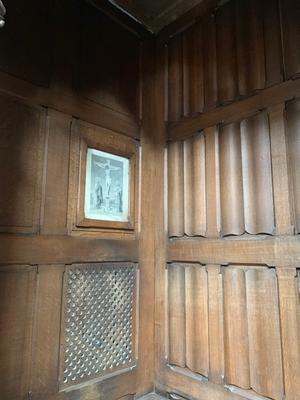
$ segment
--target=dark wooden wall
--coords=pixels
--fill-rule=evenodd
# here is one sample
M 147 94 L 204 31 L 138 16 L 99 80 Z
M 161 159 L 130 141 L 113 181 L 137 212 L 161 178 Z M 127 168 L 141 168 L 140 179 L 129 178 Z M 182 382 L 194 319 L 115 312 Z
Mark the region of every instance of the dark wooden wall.
M 161 47 L 164 52 L 166 115 L 168 138 L 166 145 L 166 226 L 168 238 L 157 262 L 156 281 L 156 335 L 160 338 L 157 356 L 157 386 L 162 390 L 189 398 L 205 400 L 218 399 L 234 400 L 251 399 L 297 400 L 300 390 L 299 381 L 296 377 L 300 367 L 300 308 L 299 285 L 300 264 L 299 217 L 299 162 L 300 116 L 299 109 L 300 87 L 300 9 L 298 0 L 277 1 L 231 0 L 168 38 L 161 37 Z
M 33 399 L 131 399 L 134 394 L 151 391 L 153 387 L 153 310 L 150 305 L 154 289 L 154 260 L 152 218 L 152 206 L 145 201 L 148 196 L 148 186 L 152 187 L 155 176 L 148 173 L 153 158 L 152 154 L 160 142 L 152 137 L 156 123 L 149 119 L 153 114 L 149 107 L 150 97 L 146 96 L 142 105 L 148 109 L 148 119 L 141 124 L 141 80 L 151 88 L 154 71 L 150 62 L 153 46 L 149 46 L 142 59 L 141 37 L 87 3 L 79 0 L 65 1 L 10 0 L 7 5 L 6 26 L 0 32 L 0 172 L 0 272 L 1 276 L 0 345 L 1 362 L 0 381 L 0 396 L 2 400 Z M 59 391 L 61 313 L 63 296 L 63 277 L 66 265 L 103 261 L 130 261 L 139 263 L 140 293 L 136 304 L 140 317 L 134 340 L 138 343 L 138 365 L 133 370 L 105 380 L 101 379 L 72 389 Z M 134 226 L 132 230 L 94 228 L 77 226 L 79 140 L 86 140 L 87 136 L 101 147 L 101 142 L 136 148 L 136 194 Z M 142 146 L 144 157 L 140 158 Z M 147 74 L 142 72 L 147 65 Z

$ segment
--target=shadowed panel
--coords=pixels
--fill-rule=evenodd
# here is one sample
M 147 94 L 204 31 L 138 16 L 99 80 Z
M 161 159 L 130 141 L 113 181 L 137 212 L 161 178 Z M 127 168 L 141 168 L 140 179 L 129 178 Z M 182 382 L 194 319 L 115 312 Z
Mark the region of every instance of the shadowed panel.
M 168 308 L 169 316 L 169 363 L 182 367 L 186 367 L 186 348 L 185 343 L 186 339 L 185 320 L 185 269 L 183 266 L 176 264 L 169 265 L 168 274 L 168 302 L 169 310 Z
M 218 95 L 217 82 L 217 66 L 216 43 L 216 29 L 215 16 L 210 14 L 205 17 L 202 21 L 203 31 L 203 47 L 204 69 L 204 97 L 205 109 L 213 108 L 216 104 Z
M 270 148 L 270 142 L 268 120 L 266 113 L 261 113 L 241 122 L 241 137 L 242 159 L 244 202 L 245 228 L 248 233 L 253 234 L 263 233 L 272 234 L 274 231 L 274 208 L 273 201 L 272 178 Z
M 281 400 L 283 395 L 282 357 L 281 352 L 281 345 L 279 315 L 277 284 L 275 270 L 269 269 L 251 269 L 246 272 L 247 304 L 250 359 L 250 373 L 251 387 L 258 393 L 276 400 Z
M 169 121 L 175 121 L 179 119 L 183 116 L 183 55 L 182 36 L 178 35 L 171 39 L 168 45 L 168 99 Z
M 218 97 L 220 102 L 223 103 L 234 100 L 238 93 L 237 88 L 238 84 L 237 77 L 236 52 L 234 13 L 234 2 L 229 2 L 219 9 L 216 16 L 217 28 L 217 58 L 218 80 Z
M 220 179 L 221 201 L 221 227 L 223 235 L 231 235 L 229 234 L 239 235 L 243 234 L 245 229 L 244 224 L 243 186 L 242 171 L 241 148 L 240 129 L 240 125 L 238 122 L 223 126 L 220 130 Z
M 224 317 L 225 329 L 224 333 L 225 353 L 225 378 L 227 383 L 246 389 L 250 388 L 249 352 L 247 315 L 246 292 L 245 273 L 243 269 L 233 268 L 224 268 L 223 281 L 224 279 Z
M 300 155 L 300 99 L 295 100 L 287 104 L 287 122 L 288 130 L 287 128 L 288 138 L 288 152 L 290 164 L 291 174 L 293 189 L 294 208 L 295 216 L 295 228 L 297 233 L 300 233 Z
M 169 236 L 184 236 L 184 184 L 183 161 L 184 154 L 183 149 L 183 142 L 179 141 L 177 142 L 173 142 L 169 144 L 168 153 L 168 203 L 169 205 L 168 210 L 169 232 Z
M 207 278 L 206 268 L 199 265 L 187 265 L 185 268 L 185 299 L 186 321 L 186 366 L 193 371 L 201 374 L 207 376 L 209 368 L 209 356 L 208 352 L 209 348 L 208 339 L 208 301 Z

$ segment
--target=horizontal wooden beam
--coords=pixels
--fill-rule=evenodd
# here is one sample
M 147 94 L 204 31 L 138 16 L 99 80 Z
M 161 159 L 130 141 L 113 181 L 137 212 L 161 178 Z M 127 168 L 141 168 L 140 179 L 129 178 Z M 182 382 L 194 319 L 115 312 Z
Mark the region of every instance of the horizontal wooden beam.
M 300 236 L 293 237 L 266 237 L 258 239 L 238 239 L 234 238 L 230 239 L 176 239 L 168 241 L 167 258 L 168 263 L 177 261 L 184 262 L 199 262 L 205 264 L 219 264 L 223 265 L 232 264 L 257 264 L 280 267 L 292 266 L 296 267 L 300 267 Z
M 189 118 L 183 119 L 175 123 L 170 124 L 168 128 L 168 138 L 171 140 L 178 140 L 185 139 L 196 134 L 200 130 L 222 123 L 227 123 L 243 119 L 254 113 L 259 111 L 286 101 L 296 97 L 300 96 L 300 79 L 290 80 L 283 83 L 263 90 L 250 97 L 222 106 L 216 108 Z
M 120 113 L 109 108 L 80 97 L 75 93 L 71 93 L 43 87 L 37 87 L 30 83 L 0 71 L 0 92 L 8 94 L 18 98 L 28 103 L 35 105 L 40 105 L 54 109 L 61 112 L 80 119 L 112 130 L 135 138 L 139 138 L 139 124 L 133 117 Z
M 10 235 L 2 234 L 0 240 L 0 264 L 28 264 L 32 265 L 39 264 L 67 264 L 83 262 L 89 262 L 132 261 L 136 262 L 138 259 L 138 241 L 129 239 L 127 240 L 113 240 L 53 235 L 34 236 L 14 235 Z

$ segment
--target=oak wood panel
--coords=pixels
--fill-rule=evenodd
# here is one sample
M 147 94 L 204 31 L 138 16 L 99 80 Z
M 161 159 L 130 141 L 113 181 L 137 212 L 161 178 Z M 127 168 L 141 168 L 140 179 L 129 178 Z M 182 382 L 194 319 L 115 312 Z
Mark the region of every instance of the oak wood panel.
M 78 29 L 78 37 L 76 52 L 77 57 L 74 81 L 74 88 L 79 95 L 122 113 L 129 115 L 134 118 L 138 118 L 139 114 L 138 108 L 139 104 L 139 40 L 135 35 L 124 28 L 95 9 L 92 5 L 82 1 L 79 6 L 78 14 L 78 21 L 80 21 Z
M 276 275 L 275 270 L 249 269 L 246 273 L 247 311 L 248 321 L 249 345 L 250 375 L 251 386 L 257 393 L 277 400 L 282 399 L 283 393 L 283 378 L 280 329 L 277 284 Z
M 217 36 L 217 59 L 218 81 L 218 98 L 221 103 L 225 103 L 234 100 L 238 93 L 238 87 L 236 78 L 237 74 L 235 30 L 234 16 L 234 2 L 230 1 L 218 10 L 216 16 Z
M 241 122 L 241 140 L 244 202 L 245 230 L 251 234 L 265 233 L 272 234 L 274 231 L 274 219 L 271 160 L 270 151 L 270 142 L 268 121 L 266 113 L 261 113 L 257 115 Z
M 206 189 L 205 152 L 205 138 L 203 134 L 200 134 L 184 142 L 184 217 L 185 233 L 189 236 L 205 236 L 206 230 Z
M 300 72 L 300 50 L 299 46 L 300 40 L 300 28 L 299 24 L 300 14 L 300 3 L 296 0 L 280 0 L 282 22 L 283 40 L 284 65 L 285 69 L 285 78 L 288 79 L 294 76 L 299 76 Z
M 32 331 L 34 310 L 36 277 L 36 271 L 35 267 L 29 267 L 25 266 L 12 266 L 8 268 L 2 267 L 0 270 L 1 306 L 0 313 L 1 321 L 0 325 L 1 333 L 0 353 L 1 355 L 0 378 L 1 395 L 4 400 L 12 400 L 25 398 L 30 390 L 30 369 L 32 338 Z
M 236 101 L 232 104 L 225 105 L 196 116 L 170 124 L 168 130 L 168 137 L 172 140 L 181 140 L 194 135 L 199 130 L 219 124 L 220 122 L 225 123 L 233 122 L 247 117 L 261 110 L 286 101 L 295 97 L 299 97 L 300 93 L 300 79 L 295 80 L 289 80 L 285 82 L 263 90 L 256 94 L 246 99 Z
M 169 236 L 184 236 L 184 182 L 183 163 L 184 159 L 183 142 L 175 142 L 169 144 L 168 151 L 168 191 L 169 189 L 168 198 L 168 214 L 169 232 Z
M 48 115 L 48 130 L 45 181 L 43 208 L 43 214 L 41 232 L 43 234 L 62 234 L 67 233 L 67 205 L 68 201 L 69 157 L 70 135 L 71 118 L 70 117 L 55 111 L 49 110 Z
M 240 124 L 236 122 L 224 126 L 220 128 L 220 183 L 221 205 L 221 227 L 223 235 L 239 235 L 243 234 L 245 230 L 244 215 L 243 183 L 242 170 L 241 147 L 240 128 Z
M 75 93 L 69 93 L 54 89 L 39 87 L 0 71 L 0 92 L 10 94 L 24 100 L 30 104 L 40 104 L 60 111 L 64 113 L 98 125 L 124 134 L 131 137 L 139 138 L 139 126 L 135 119 L 129 116 L 95 103 L 89 100 L 82 98 Z
M 266 87 L 268 87 L 282 82 L 283 78 L 283 59 L 282 54 L 281 35 L 281 31 L 279 11 L 279 5 L 277 0 L 266 0 L 262 2 L 263 12 L 263 24 L 264 30 L 265 56 L 266 80 Z
M 224 336 L 223 313 L 223 295 L 222 276 L 220 266 L 214 265 L 207 265 L 208 279 L 208 303 L 209 335 L 209 380 L 218 384 L 223 384 L 224 372 Z
M 41 108 L 28 106 L 9 97 L 5 96 L 0 96 L 1 121 L 0 130 L 1 128 L 0 149 L 1 154 L 0 175 L 0 227 L 1 232 L 22 232 L 32 233 L 37 232 L 39 225 L 39 218 L 41 197 L 42 193 L 41 181 L 43 165 L 43 154 L 44 132 L 46 116 L 45 111 Z
M 295 227 L 296 233 L 300 233 L 300 160 L 299 156 L 300 152 L 300 99 L 295 99 L 297 100 L 292 101 L 287 104 L 286 114 L 287 118 L 288 151 L 289 162 L 291 179 L 292 183 L 293 191 L 293 199 L 295 219 Z
M 4 263 L 11 264 L 57 264 L 79 262 L 114 261 L 137 261 L 138 257 L 137 240 L 115 240 L 79 237 L 73 237 L 62 235 L 51 235 L 31 236 L 15 235 L 12 237 L 9 235 L 2 235 L 0 243 L 0 264 Z
M 225 379 L 226 383 L 232 384 L 242 388 L 250 389 L 250 383 L 249 347 L 248 338 L 247 310 L 246 287 L 245 274 L 243 270 L 235 267 L 224 268 L 223 276 L 224 296 L 224 325 Z
M 169 43 L 168 48 L 168 113 L 168 117 L 170 121 L 175 121 L 179 119 L 183 116 L 183 53 L 182 36 L 177 34 Z
M 200 23 L 193 25 L 193 26 L 183 34 L 183 72 L 184 78 L 183 82 L 184 88 L 184 115 L 186 116 L 200 112 L 203 110 L 204 102 L 204 86 L 203 65 L 204 67 L 203 50 L 202 25 Z
M 6 21 L 5 28 L 1 32 L 0 38 L 1 54 L 0 69 L 8 73 L 29 81 L 36 85 L 48 87 L 50 78 L 52 62 L 51 35 L 51 18 L 53 11 L 54 0 L 47 0 L 42 3 L 37 0 L 30 0 L 26 2 L 18 0 L 10 0 L 7 6 L 8 17 Z
M 280 310 L 282 342 L 283 361 L 284 369 L 285 395 L 287 400 L 296 400 L 300 392 L 300 383 L 298 377 L 298 372 L 300 369 L 300 303 L 299 294 L 300 284 L 299 271 L 294 268 L 278 268 L 277 271 L 279 290 Z
M 186 367 L 186 327 L 185 304 L 185 267 L 178 264 L 171 264 L 168 269 L 168 307 L 169 321 L 168 325 L 169 331 L 169 348 L 168 357 L 169 363 L 182 367 Z
M 205 17 L 201 21 L 203 28 L 203 48 L 204 68 L 204 101 L 205 109 L 209 109 L 215 107 L 218 98 L 217 77 L 217 65 L 216 42 L 216 27 L 215 18 L 214 14 L 210 14 Z
M 276 230 L 276 234 L 282 235 L 287 234 L 293 234 L 292 211 L 290 201 L 289 174 L 288 173 L 287 144 L 285 132 L 284 109 L 284 104 L 280 104 L 269 108 L 268 112 L 270 128 L 271 147 L 272 167 L 273 182 Z
M 206 236 L 209 237 L 218 237 L 220 230 L 220 203 L 219 199 L 220 193 L 219 161 L 219 143 L 218 132 L 216 127 L 212 127 L 204 130 L 206 141 L 206 205 L 207 203 L 206 212 L 207 229 Z
M 287 238 L 283 237 L 271 238 L 262 236 L 251 239 L 225 239 L 220 240 L 216 239 L 181 239 L 171 240 L 168 242 L 167 257 L 167 261 L 198 262 L 205 264 L 211 263 L 227 265 L 228 264 L 259 264 L 273 266 L 293 266 L 298 267 L 300 262 L 300 239 L 297 237 L 291 237 Z
M 265 65 L 264 42 L 263 30 L 262 9 L 262 3 L 257 0 L 247 0 L 242 2 L 235 2 L 236 8 L 236 23 L 237 31 L 236 35 L 237 43 L 238 80 L 239 88 L 239 94 L 244 95 L 248 94 L 258 89 L 264 88 L 265 84 Z
M 205 267 L 191 264 L 185 266 L 185 302 L 186 324 L 186 364 L 188 368 L 195 372 L 196 372 L 208 377 L 209 365 L 209 356 L 208 319 L 208 296 L 207 273 Z
M 33 347 L 33 369 L 31 381 L 31 389 L 33 399 L 39 399 L 43 397 L 56 394 L 58 390 L 58 370 L 60 326 L 61 314 L 61 302 L 64 265 L 53 266 L 49 265 L 44 265 L 38 268 L 37 283 L 37 296 L 35 312 L 35 327 Z

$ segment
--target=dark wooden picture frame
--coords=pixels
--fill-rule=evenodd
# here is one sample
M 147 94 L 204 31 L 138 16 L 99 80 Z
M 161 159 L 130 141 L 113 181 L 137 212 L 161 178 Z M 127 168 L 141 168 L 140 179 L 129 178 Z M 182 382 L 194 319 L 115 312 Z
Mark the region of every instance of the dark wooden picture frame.
M 73 154 L 71 152 L 71 163 L 70 167 L 73 172 L 73 185 L 71 199 L 73 196 L 73 215 L 72 230 L 101 230 L 134 232 L 137 220 L 138 168 L 138 162 L 139 146 L 137 141 L 133 139 L 117 133 L 108 129 L 77 121 L 73 121 L 72 130 Z M 107 153 L 126 158 L 129 160 L 128 217 L 128 221 L 101 220 L 88 218 L 85 215 L 85 195 L 87 156 L 88 149 L 98 150 Z

